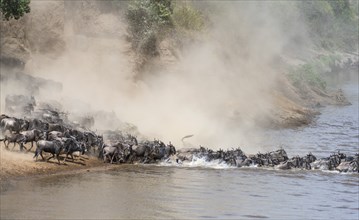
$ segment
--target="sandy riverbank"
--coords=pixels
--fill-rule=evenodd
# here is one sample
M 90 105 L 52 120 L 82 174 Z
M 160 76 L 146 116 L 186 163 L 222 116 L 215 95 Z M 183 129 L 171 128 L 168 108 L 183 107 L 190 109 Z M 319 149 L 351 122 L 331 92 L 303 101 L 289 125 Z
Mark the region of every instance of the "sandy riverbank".
M 33 148 L 31 152 L 19 152 L 19 146 L 16 146 L 13 151 L 11 143 L 10 150 L 6 150 L 4 145 L 2 142 L 0 145 L 0 182 L 3 183 L 11 179 L 34 176 L 39 175 L 48 175 L 60 173 L 85 172 L 91 170 L 95 168 L 106 169 L 112 165 L 102 163 L 104 161 L 99 160 L 95 157 L 90 157 L 86 155 L 82 156 L 74 161 L 72 161 L 69 158 L 64 164 L 63 159 L 59 165 L 56 159 L 51 159 L 48 161 L 42 161 L 40 156 L 36 162 L 34 158 L 33 159 L 35 146 Z M 49 155 L 45 156 L 46 159 Z M 26 147 L 30 147 L 27 144 Z

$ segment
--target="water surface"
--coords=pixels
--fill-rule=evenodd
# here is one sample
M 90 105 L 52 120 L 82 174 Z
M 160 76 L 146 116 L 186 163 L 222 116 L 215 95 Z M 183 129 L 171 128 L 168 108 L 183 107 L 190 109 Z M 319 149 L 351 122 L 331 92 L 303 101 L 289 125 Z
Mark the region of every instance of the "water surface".
M 13 187 L 1 194 L 0 219 L 22 218 L 45 219 L 97 219 L 101 218 L 112 219 L 176 218 L 187 219 L 205 219 L 209 218 L 230 219 L 254 219 L 258 218 L 283 219 L 359 219 L 359 174 L 343 174 L 333 171 L 319 171 L 293 170 L 285 171 L 257 168 L 232 168 L 221 165 L 216 166 L 199 163 L 194 163 L 187 167 L 148 165 L 126 165 L 116 166 L 113 170 L 104 172 L 100 171 L 69 175 L 59 175 L 47 177 L 38 177 L 15 182 Z M 358 82 L 348 80 L 342 87 L 353 105 L 347 106 L 329 106 L 324 108 L 316 123 L 308 127 L 298 129 L 267 132 L 269 144 L 282 144 L 289 155 L 304 155 L 309 152 L 319 156 L 329 156 L 331 152 L 339 149 L 348 154 L 358 153 L 359 138 L 358 123 Z

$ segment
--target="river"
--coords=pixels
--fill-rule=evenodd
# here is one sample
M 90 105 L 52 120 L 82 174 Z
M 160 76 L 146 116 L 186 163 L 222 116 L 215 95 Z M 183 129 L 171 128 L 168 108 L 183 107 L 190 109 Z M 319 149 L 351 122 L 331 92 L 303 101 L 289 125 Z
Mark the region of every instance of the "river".
M 230 219 L 254 219 L 259 218 L 282 219 L 359 219 L 359 175 L 317 170 L 291 170 L 283 171 L 250 167 L 246 168 L 233 168 L 222 165 L 208 164 L 198 162 L 181 166 L 145 165 L 128 165 L 118 166 L 105 172 L 97 171 L 77 174 L 36 177 L 24 180 L 15 181 L 13 186 L 1 193 L 1 219 L 25 218 L 44 219 L 97 219 L 101 218 L 112 219 L 174 218 L 187 219 L 205 219 L 209 218 Z M 346 106 L 328 106 L 321 109 L 321 114 L 314 125 L 302 128 L 268 132 L 268 140 L 275 144 L 283 145 L 289 156 L 304 155 L 309 152 L 322 157 L 329 156 L 333 151 L 340 150 L 345 153 L 353 155 L 359 151 L 358 108 L 358 78 L 354 80 L 346 80 L 341 86 L 352 105 Z

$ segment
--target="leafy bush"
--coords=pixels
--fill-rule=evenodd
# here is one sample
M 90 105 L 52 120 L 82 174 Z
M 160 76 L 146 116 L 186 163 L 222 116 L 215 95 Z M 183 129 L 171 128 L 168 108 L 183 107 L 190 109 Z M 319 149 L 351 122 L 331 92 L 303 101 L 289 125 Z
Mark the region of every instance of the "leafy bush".
M 353 48 L 357 48 L 358 44 L 359 31 L 358 22 L 358 5 L 354 5 L 356 1 L 344 0 L 323 0 L 319 1 L 298 1 L 297 3 L 301 14 L 309 28 L 312 39 L 316 42 L 319 47 L 330 50 L 341 49 L 352 50 Z
M 326 82 L 323 80 L 315 69 L 314 65 L 310 64 L 304 64 L 292 70 L 289 76 L 294 86 L 298 87 L 299 88 L 304 84 L 302 83 L 308 84 L 313 87 L 318 88 L 324 90 L 326 89 Z
M 339 59 L 339 56 L 332 54 L 329 55 L 323 55 L 305 64 L 295 67 L 289 71 L 289 79 L 292 81 L 293 85 L 299 88 L 305 84 L 324 90 L 326 89 L 326 83 L 321 76 L 326 73 L 331 71 L 331 69 Z
M 205 24 L 205 22 L 202 13 L 194 8 L 188 5 L 183 5 L 185 6 L 179 6 L 175 8 L 172 17 L 174 25 L 178 28 L 195 31 L 200 31 L 204 28 Z
M 29 13 L 30 11 L 30 6 L 29 8 L 30 0 L 0 0 L 0 11 L 3 16 L 4 19 L 8 20 L 12 18 L 16 19 L 16 20 L 23 16 L 25 13 Z
M 140 52 L 145 53 L 143 54 L 153 56 L 158 54 L 157 47 L 158 49 L 158 44 L 166 29 L 172 26 L 172 22 L 171 17 L 173 10 L 171 0 L 137 0 L 130 3 L 126 15 L 126 17 L 129 23 L 129 29 L 131 36 L 133 46 Z

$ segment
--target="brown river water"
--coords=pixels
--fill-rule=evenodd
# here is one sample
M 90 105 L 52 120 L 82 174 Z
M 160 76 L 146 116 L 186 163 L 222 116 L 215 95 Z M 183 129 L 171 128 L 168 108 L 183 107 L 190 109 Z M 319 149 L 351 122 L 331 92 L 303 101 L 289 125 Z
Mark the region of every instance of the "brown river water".
M 153 218 L 206 219 L 210 218 L 225 219 L 255 219 L 259 218 L 280 219 L 359 219 L 359 175 L 355 173 L 341 173 L 334 171 L 310 170 L 289 170 L 285 171 L 252 167 L 246 168 L 233 168 L 219 164 L 206 164 L 203 160 L 185 165 L 131 165 L 117 166 L 112 170 L 104 172 L 99 171 L 76 174 L 39 177 L 16 181 L 11 187 L 0 195 L 1 202 L 0 219 L 18 219 L 22 218 L 41 219 L 135 219 Z M 343 107 L 331 106 L 323 108 L 317 122 L 308 127 L 291 130 L 272 131 L 267 134 L 272 146 L 283 145 L 289 156 L 304 155 L 310 151 L 320 157 L 329 156 L 333 151 L 340 150 L 347 154 L 353 155 L 359 151 L 358 109 L 358 81 L 347 81 L 341 86 L 353 105 Z

